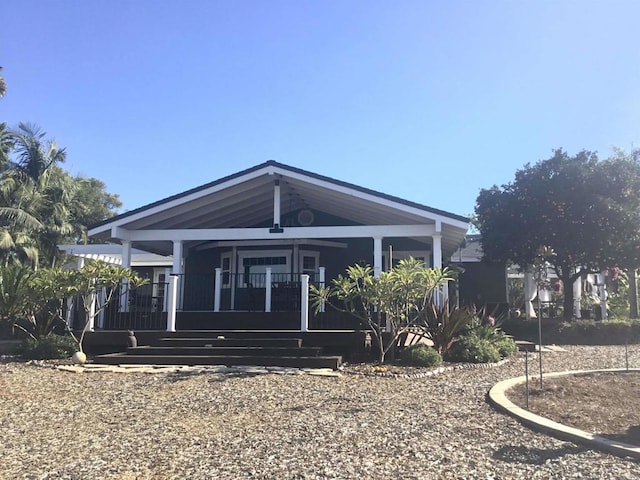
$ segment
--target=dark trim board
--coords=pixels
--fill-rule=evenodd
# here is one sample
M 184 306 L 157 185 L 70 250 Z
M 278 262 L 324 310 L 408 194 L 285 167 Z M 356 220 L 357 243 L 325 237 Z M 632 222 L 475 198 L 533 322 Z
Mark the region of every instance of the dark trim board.
M 325 353 L 345 355 L 350 358 L 360 358 L 367 357 L 370 353 L 365 347 L 366 331 L 322 331 L 302 332 L 295 330 L 188 330 L 173 332 L 168 332 L 161 330 L 147 330 L 135 332 L 138 345 L 149 345 L 157 343 L 161 338 L 211 338 L 215 339 L 219 337 L 243 339 L 257 339 L 282 338 L 301 339 L 304 347 L 322 347 Z M 127 350 L 129 334 L 126 330 L 118 331 L 103 331 L 87 332 L 84 343 L 84 350 L 90 355 L 123 352 Z

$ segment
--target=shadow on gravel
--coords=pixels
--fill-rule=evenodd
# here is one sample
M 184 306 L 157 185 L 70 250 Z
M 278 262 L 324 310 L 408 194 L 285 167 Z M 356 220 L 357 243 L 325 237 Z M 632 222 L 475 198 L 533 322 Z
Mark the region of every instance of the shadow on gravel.
M 613 434 L 615 433 L 598 433 L 597 435 L 611 440 L 625 443 L 636 446 L 640 446 L 640 426 L 630 426 L 625 433 Z
M 511 463 L 526 463 L 536 465 L 543 465 L 547 460 L 556 459 L 568 455 L 578 454 L 588 450 L 587 448 L 571 445 L 558 448 L 551 448 L 547 449 L 531 448 L 520 446 L 505 446 L 498 449 L 493 455 L 495 459 Z

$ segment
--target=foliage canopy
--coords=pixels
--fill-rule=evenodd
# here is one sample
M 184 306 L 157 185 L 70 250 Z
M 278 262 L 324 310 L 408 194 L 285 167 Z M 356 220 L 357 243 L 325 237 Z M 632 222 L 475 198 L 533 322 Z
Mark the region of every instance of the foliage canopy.
M 640 166 L 634 154 L 628 155 L 619 151 L 613 157 L 600 161 L 595 153 L 584 151 L 572 156 L 560 149 L 554 152 L 552 157 L 532 165 L 528 164 L 516 172 L 514 181 L 504 185 L 481 190 L 475 208 L 485 258 L 494 261 L 513 262 L 525 270 L 540 261 L 540 252 L 545 251 L 544 257 L 565 285 L 570 285 L 584 273 L 596 272 L 619 265 L 636 267 L 640 265 Z M 564 310 L 565 318 L 570 318 L 573 310 L 573 290 L 565 287 Z

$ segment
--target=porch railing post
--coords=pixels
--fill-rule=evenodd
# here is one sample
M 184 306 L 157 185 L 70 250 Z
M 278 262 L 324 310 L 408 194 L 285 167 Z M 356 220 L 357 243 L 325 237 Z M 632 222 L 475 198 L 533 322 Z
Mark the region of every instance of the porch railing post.
M 167 325 L 167 331 L 172 332 L 176 332 L 176 312 L 178 292 L 178 275 L 172 275 L 169 277 L 168 288 Z
M 119 312 L 129 312 L 129 285 L 127 279 L 121 281 L 120 288 L 120 305 Z
M 88 313 L 88 318 L 85 320 L 89 323 L 87 329 L 92 332 L 94 331 L 94 324 L 96 313 L 96 293 L 92 293 L 90 296 L 90 305 Z
M 214 312 L 219 312 L 221 303 L 221 289 L 222 269 L 219 267 L 215 268 L 214 291 Z
M 326 279 L 326 268 L 324 267 L 319 267 L 319 285 L 322 289 L 325 285 Z M 324 299 L 321 303 L 320 308 L 320 312 L 325 312 L 325 304 Z
M 99 305 L 104 306 L 101 310 L 98 316 L 98 328 L 102 329 L 103 327 L 104 329 L 105 317 L 106 307 L 105 303 L 106 299 L 106 288 L 102 288 L 100 291 L 99 296 Z
M 305 274 L 300 275 L 301 281 L 301 324 L 300 328 L 302 332 L 308 332 L 309 308 L 309 275 Z
M 271 312 L 272 288 L 272 267 L 266 267 L 265 270 L 265 312 Z

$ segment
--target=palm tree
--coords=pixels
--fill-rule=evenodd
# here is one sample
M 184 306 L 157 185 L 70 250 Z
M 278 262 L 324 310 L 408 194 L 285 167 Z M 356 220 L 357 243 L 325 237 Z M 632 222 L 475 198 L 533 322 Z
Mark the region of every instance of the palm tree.
M 2 74 L 2 68 L 4 68 L 0 66 L 0 98 L 2 98 L 6 93 L 6 83 Z
M 69 206 L 73 188 L 66 180 L 67 176 L 57 165 L 65 160 L 66 154 L 64 149 L 59 149 L 54 141 L 44 141 L 45 133 L 36 126 L 20 123 L 17 129 L 9 132 L 15 160 L 9 159 L 0 173 L 0 260 L 4 262 L 29 260 L 36 268 L 39 263 L 50 266 L 54 264 L 58 254 L 56 246 L 63 238 L 73 231 L 70 222 Z

